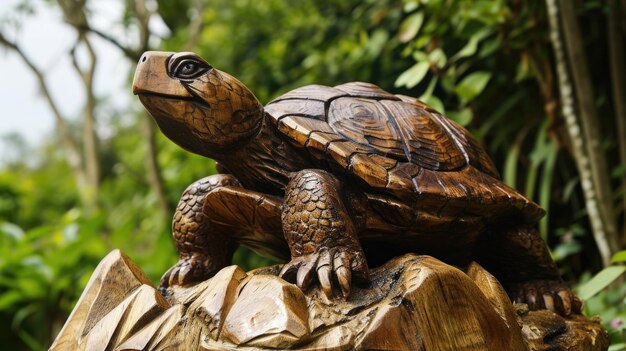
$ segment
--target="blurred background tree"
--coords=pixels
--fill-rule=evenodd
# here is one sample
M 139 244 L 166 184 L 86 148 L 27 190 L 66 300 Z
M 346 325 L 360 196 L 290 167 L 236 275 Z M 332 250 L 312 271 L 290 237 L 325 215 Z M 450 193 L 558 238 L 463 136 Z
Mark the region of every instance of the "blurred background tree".
M 586 300 L 586 314 L 600 314 L 613 339 L 612 351 L 625 349 L 626 287 L 618 278 L 624 271 L 626 236 L 626 82 L 624 53 L 626 4 L 624 0 L 469 1 L 437 0 L 304 0 L 300 1 L 274 0 L 183 0 L 179 1 L 119 0 L 123 10 L 115 22 L 125 34 L 96 26 L 95 0 L 22 1 L 9 14 L 14 18 L 27 18 L 42 10 L 53 11 L 75 34 L 75 44 L 67 51 L 84 93 L 84 105 L 78 119 L 64 114 L 49 85 L 46 69 L 32 61 L 9 20 L 0 25 L 0 42 L 8 55 L 16 55 L 35 78 L 55 124 L 54 133 L 30 147 L 16 135 L 4 135 L 1 141 L 7 151 L 0 172 L 0 343 L 12 349 L 45 350 L 64 322 L 98 261 L 113 248 L 122 248 L 156 281 L 176 260 L 169 228 L 172 210 L 185 186 L 215 171 L 212 161 L 184 152 L 159 134 L 139 104 L 119 108 L 98 91 L 97 71 L 103 54 L 94 49 L 94 43 L 103 42 L 128 60 L 128 95 L 135 62 L 144 50 L 196 51 L 213 65 L 240 78 L 264 103 L 292 88 L 314 83 L 332 85 L 355 80 L 374 82 L 387 90 L 418 97 L 468 128 L 487 148 L 506 181 L 549 211 L 539 226 L 565 276 Z M 236 252 L 235 261 L 246 269 L 273 263 L 242 248 Z M 162 23 L 168 30 L 155 32 L 154 22 Z

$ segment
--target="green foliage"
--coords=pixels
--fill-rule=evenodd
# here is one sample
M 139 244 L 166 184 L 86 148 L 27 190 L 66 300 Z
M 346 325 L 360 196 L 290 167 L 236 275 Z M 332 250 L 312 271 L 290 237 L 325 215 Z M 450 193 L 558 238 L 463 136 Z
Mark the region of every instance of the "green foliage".
M 588 274 L 584 274 L 581 278 L 581 284 L 575 288 L 577 293 L 585 302 L 584 308 L 587 315 L 599 315 L 604 326 L 609 332 L 613 344 L 610 349 L 613 350 L 623 350 L 626 339 L 626 285 L 623 280 L 626 267 L 623 263 L 626 262 L 626 251 L 621 251 L 613 255 L 612 262 L 616 264 L 603 269 L 592 277 Z
M 73 210 L 64 214 L 55 225 L 41 226 L 25 231 L 14 224 L 4 222 L 0 224 L 0 314 L 4 330 L 17 334 L 24 342 L 38 349 L 42 349 L 48 346 L 50 334 L 61 326 L 67 313 L 82 291 L 76 287 L 84 287 L 94 267 L 107 251 L 104 242 L 98 234 L 102 222 L 96 218 L 86 221 L 79 220 L 79 210 Z
M 306 0 L 294 2 L 279 0 L 258 1 L 248 0 L 237 1 L 219 0 L 211 3 L 204 13 L 205 27 L 200 36 L 196 51 L 220 70 L 235 73 L 240 80 L 250 87 L 261 101 L 265 102 L 283 92 L 307 84 L 337 84 L 352 80 L 374 81 L 386 88 L 391 88 L 396 75 L 409 66 L 407 62 L 392 59 L 398 56 L 396 32 L 402 18 L 402 4 L 397 1 L 360 1 Z M 175 34 L 165 45 L 166 49 L 177 50 L 187 41 L 187 33 L 183 31 Z
M 408 15 L 402 22 L 398 36 L 400 42 L 405 44 L 402 52 L 405 57 L 410 57 L 417 62 L 410 68 L 401 74 L 395 82 L 396 86 L 411 89 L 422 83 L 428 88 L 419 97 L 444 113 L 444 104 L 437 96 L 443 95 L 434 93 L 436 89 L 442 91 L 457 102 L 445 104 L 449 116 L 464 125 L 468 125 L 471 121 L 474 113 L 468 106 L 486 87 L 492 76 L 492 72 L 476 70 L 477 58 L 485 59 L 489 54 L 493 54 L 501 45 L 502 38 L 497 36 L 495 26 L 502 24 L 510 17 L 509 10 L 502 1 L 477 2 L 470 5 L 466 2 L 434 1 L 423 2 L 407 1 L 403 9 Z
M 578 289 L 578 294 L 584 301 L 594 296 L 613 282 L 625 272 L 626 272 L 626 266 L 611 266 L 604 269 L 598 273 L 589 281 Z

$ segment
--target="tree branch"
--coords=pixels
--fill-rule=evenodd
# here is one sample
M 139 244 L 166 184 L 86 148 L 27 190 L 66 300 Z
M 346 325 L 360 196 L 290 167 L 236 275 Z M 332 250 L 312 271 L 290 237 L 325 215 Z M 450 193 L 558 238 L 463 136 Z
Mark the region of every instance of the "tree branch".
M 66 153 L 68 163 L 73 171 L 81 199 L 84 203 L 88 203 L 87 188 L 87 178 L 83 166 L 83 164 L 79 149 L 72 137 L 69 126 L 67 124 L 51 94 L 43 74 L 25 54 L 17 44 L 10 41 L 0 32 L 0 44 L 15 52 L 21 59 L 35 76 L 39 86 L 53 114 L 58 129 L 60 133 L 62 145 Z
M 195 0 L 193 9 L 195 13 L 193 18 L 189 26 L 189 34 L 188 39 L 184 46 L 184 51 L 190 51 L 194 49 L 196 45 L 204 24 L 202 15 L 204 11 L 206 4 L 206 0 Z
M 81 30 L 90 32 L 94 34 L 120 49 L 124 54 L 128 58 L 135 62 L 138 61 L 142 52 L 137 51 L 123 45 L 116 39 L 106 33 L 92 27 L 87 24 L 80 26 Z
M 149 28 L 149 21 L 152 14 L 147 8 L 144 0 L 133 0 L 133 8 L 135 12 L 139 25 L 140 45 L 138 51 L 142 52 L 147 50 L 149 46 L 150 33 Z
M 165 190 L 160 168 L 158 164 L 157 154 L 157 150 L 154 132 L 155 132 L 153 123 L 147 113 L 144 113 L 141 123 L 141 127 L 144 140 L 147 144 L 147 157 L 145 161 L 145 165 L 147 169 L 146 177 L 149 185 L 155 193 L 162 213 L 163 213 L 164 218 L 170 218 L 172 215 L 170 205 L 165 194 Z

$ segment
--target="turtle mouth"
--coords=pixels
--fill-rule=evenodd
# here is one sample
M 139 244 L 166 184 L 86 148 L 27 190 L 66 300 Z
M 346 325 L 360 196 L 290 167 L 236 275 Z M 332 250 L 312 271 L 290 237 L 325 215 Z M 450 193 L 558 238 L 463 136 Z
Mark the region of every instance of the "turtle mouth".
M 209 109 L 211 106 L 198 96 L 191 91 L 191 96 L 179 96 L 160 93 L 149 91 L 142 90 L 134 91 L 134 94 L 140 97 L 153 97 L 161 99 L 169 100 L 182 101 L 186 101 L 192 103 L 192 104 L 202 108 Z

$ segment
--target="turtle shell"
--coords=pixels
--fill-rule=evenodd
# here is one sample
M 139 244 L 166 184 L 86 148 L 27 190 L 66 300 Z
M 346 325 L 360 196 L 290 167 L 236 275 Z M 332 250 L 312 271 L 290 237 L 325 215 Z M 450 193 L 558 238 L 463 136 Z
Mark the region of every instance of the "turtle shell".
M 266 108 L 279 131 L 296 146 L 307 150 L 313 157 L 332 170 L 338 169 L 364 180 L 370 192 L 392 194 L 414 208 L 436 209 L 436 213 L 465 211 L 485 216 L 519 215 L 528 221 L 535 221 L 544 215 L 544 210 L 502 182 L 494 165 L 484 150 L 468 131 L 415 98 L 388 93 L 376 85 L 360 82 L 353 82 L 333 87 L 317 85 L 305 86 L 291 91 L 270 102 Z

